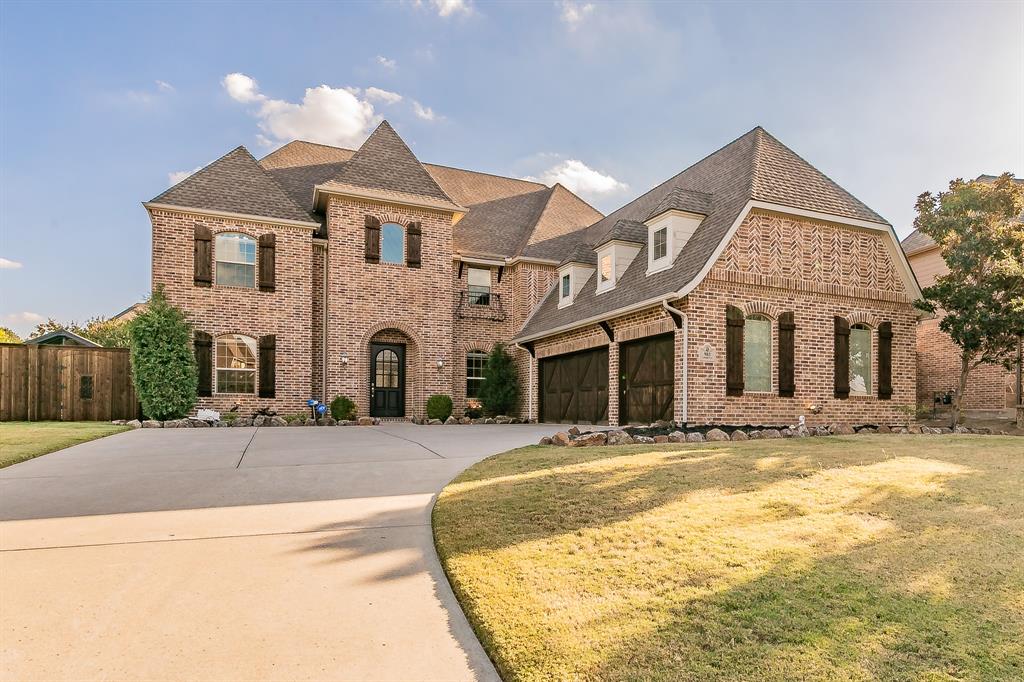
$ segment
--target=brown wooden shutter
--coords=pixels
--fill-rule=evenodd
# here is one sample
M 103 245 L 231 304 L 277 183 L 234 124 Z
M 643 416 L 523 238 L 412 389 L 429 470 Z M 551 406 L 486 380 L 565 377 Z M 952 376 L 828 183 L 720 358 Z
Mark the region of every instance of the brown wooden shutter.
M 892 396 L 892 341 L 893 335 L 891 322 L 886 321 L 880 324 L 878 330 L 879 339 L 878 346 L 878 398 L 882 400 L 890 400 Z
M 212 356 L 213 339 L 210 334 L 197 330 L 194 335 L 194 349 L 198 372 L 197 395 L 201 397 L 208 397 L 212 395 L 212 375 L 213 371 Z
M 273 334 L 259 337 L 259 349 L 258 368 L 259 374 L 259 398 L 275 398 L 276 338 Z
M 778 377 L 779 387 L 779 396 L 784 397 L 793 397 L 795 392 L 795 314 L 791 311 L 780 314 L 779 319 L 779 345 L 778 349 L 779 359 Z
M 837 316 L 834 319 L 834 396 L 839 399 L 847 399 L 850 393 L 849 378 L 849 341 L 850 327 L 848 322 L 845 318 Z
M 726 306 L 726 396 L 739 396 L 743 394 L 744 388 L 743 349 L 745 316 L 742 310 L 733 306 Z
M 260 291 L 271 292 L 275 290 L 276 264 L 275 254 L 276 248 L 276 236 L 273 232 L 260 235 L 258 243 L 259 247 L 258 278 Z
M 380 230 L 381 224 L 379 220 L 372 216 L 366 216 L 365 221 L 365 261 L 371 263 L 378 263 L 380 258 Z
M 408 224 L 406 231 L 406 255 L 408 267 L 417 268 L 421 267 L 421 252 L 422 230 L 420 222 L 413 222 Z
M 194 232 L 194 285 L 208 287 L 212 285 L 212 233 L 209 227 L 202 225 L 195 225 Z

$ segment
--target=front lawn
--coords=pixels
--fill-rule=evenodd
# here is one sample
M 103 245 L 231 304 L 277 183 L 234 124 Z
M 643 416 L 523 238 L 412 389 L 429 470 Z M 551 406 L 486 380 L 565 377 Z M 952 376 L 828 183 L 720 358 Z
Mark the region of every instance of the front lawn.
M 113 425 L 107 422 L 0 422 L 0 468 L 14 464 L 73 445 L 127 430 L 130 427 Z
M 433 515 L 436 547 L 464 610 L 505 680 L 587 679 L 592 680 L 1024 680 L 1024 438 L 982 436 L 887 436 L 877 435 L 711 444 L 585 448 L 529 447 L 489 458 L 468 469 L 440 494 Z

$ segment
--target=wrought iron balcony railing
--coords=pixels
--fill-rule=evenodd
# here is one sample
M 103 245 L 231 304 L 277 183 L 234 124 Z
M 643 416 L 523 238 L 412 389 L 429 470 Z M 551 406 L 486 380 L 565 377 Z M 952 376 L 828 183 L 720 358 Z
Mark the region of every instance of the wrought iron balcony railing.
M 488 293 L 463 291 L 459 295 L 456 314 L 460 319 L 483 319 L 495 321 L 502 321 L 506 319 L 506 313 L 503 307 L 500 294 L 492 292 Z

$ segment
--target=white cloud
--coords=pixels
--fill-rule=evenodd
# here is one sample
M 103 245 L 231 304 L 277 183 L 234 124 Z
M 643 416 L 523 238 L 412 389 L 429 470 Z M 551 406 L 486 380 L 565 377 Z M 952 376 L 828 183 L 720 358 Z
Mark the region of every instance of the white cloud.
M 446 17 L 458 14 L 470 15 L 474 12 L 472 4 L 469 0 L 429 0 L 429 4 L 437 13 L 440 17 Z M 417 7 L 421 7 L 425 4 L 423 0 L 414 0 L 413 4 Z
M 270 98 L 260 92 L 257 82 L 246 74 L 232 73 L 223 78 L 223 86 L 230 96 L 241 103 L 259 103 L 256 113 L 262 133 L 261 144 L 300 139 L 340 146 L 358 146 L 380 120 L 370 101 L 359 98 L 359 90 L 354 88 L 335 88 L 325 85 L 306 89 L 302 102 L 296 103 Z
M 389 71 L 393 71 L 397 69 L 397 63 L 394 59 L 390 59 L 385 57 L 379 54 L 376 58 L 376 62 L 383 67 Z
M 16 324 L 29 324 L 34 325 L 46 320 L 47 319 L 38 313 L 25 311 L 24 312 L 12 313 L 5 315 L 4 320 L 9 323 Z
M 0 269 L 7 270 L 21 269 L 24 265 L 20 262 L 1 257 L 0 258 Z
M 155 81 L 158 91 L 170 93 L 175 91 L 175 89 L 172 85 L 165 81 L 159 80 Z
M 570 31 L 575 30 L 586 17 L 588 15 L 594 11 L 595 7 L 592 3 L 580 3 L 573 0 L 563 0 L 560 4 L 561 10 L 561 20 L 568 25 Z
M 419 118 L 426 121 L 433 122 L 441 119 L 442 117 L 436 114 L 430 107 L 426 107 L 417 101 L 413 100 L 413 106 L 415 115 Z
M 570 159 L 561 162 L 543 172 L 537 177 L 528 177 L 524 179 L 551 185 L 559 183 L 574 193 L 585 195 L 597 195 L 608 194 L 628 189 L 628 185 L 619 181 L 613 177 L 602 173 L 589 167 L 580 160 Z
M 395 104 L 402 101 L 403 98 L 400 94 L 374 87 L 370 87 L 365 90 L 365 96 L 368 101 L 378 101 L 387 104 Z
M 191 170 L 172 172 L 168 174 L 169 186 L 176 185 L 201 169 L 204 166 L 198 166 Z

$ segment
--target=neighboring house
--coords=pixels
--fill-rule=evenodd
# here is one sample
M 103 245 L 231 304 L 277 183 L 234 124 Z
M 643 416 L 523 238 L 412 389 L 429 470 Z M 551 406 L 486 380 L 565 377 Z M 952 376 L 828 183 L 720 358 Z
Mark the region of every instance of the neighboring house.
M 550 186 L 419 162 L 386 121 L 355 151 L 296 141 L 257 161 L 241 146 L 145 204 L 153 225 L 153 286 L 162 285 L 170 301 L 184 309 L 195 328 L 201 407 L 272 407 L 280 411 L 300 411 L 309 397 L 329 400 L 340 393 L 355 400 L 360 413 L 386 417 L 421 416 L 430 393 L 450 394 L 461 414 L 479 387 L 485 353 L 498 341 L 512 342 L 523 388 L 519 416 L 545 420 L 618 423 L 663 418 L 689 422 L 791 423 L 804 413 L 810 421 L 895 422 L 902 418 L 897 405 L 914 403 L 914 349 L 916 283 L 889 224 L 758 127 L 606 218 L 560 185 Z
M 541 303 L 514 340 L 532 350 L 531 413 L 545 421 L 649 422 L 662 419 L 694 423 L 787 424 L 805 415 L 809 422 L 898 423 L 915 399 L 915 301 L 920 291 L 889 223 L 758 127 L 589 227 L 584 242 L 559 264 L 559 285 Z
M 69 346 L 100 347 L 100 345 L 88 339 L 73 332 L 63 329 L 58 329 L 27 340 L 23 343 L 33 345 L 60 345 Z
M 929 408 L 933 406 L 935 397 L 955 390 L 960 371 L 959 349 L 946 334 L 939 329 L 940 316 L 919 320 L 917 334 L 917 402 L 920 407 Z M 965 410 L 973 414 L 1002 413 L 1016 404 L 1015 373 L 1000 365 L 986 364 L 972 370 L 964 396 Z M 915 230 L 902 241 L 901 245 L 915 273 L 921 288 L 933 285 L 937 277 L 949 272 L 938 245 L 927 235 Z M 996 176 L 980 175 L 976 181 L 993 182 Z M 1024 184 L 1024 178 L 1015 181 Z
M 138 302 L 116 314 L 110 318 L 111 321 L 116 320 L 122 322 L 127 322 L 133 319 L 146 309 L 146 302 Z

